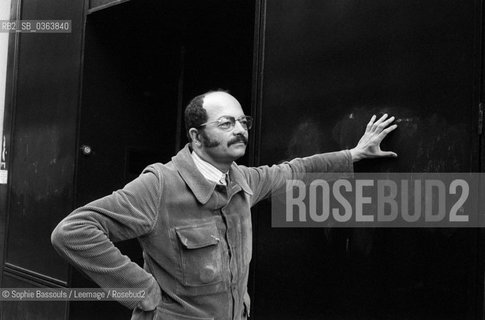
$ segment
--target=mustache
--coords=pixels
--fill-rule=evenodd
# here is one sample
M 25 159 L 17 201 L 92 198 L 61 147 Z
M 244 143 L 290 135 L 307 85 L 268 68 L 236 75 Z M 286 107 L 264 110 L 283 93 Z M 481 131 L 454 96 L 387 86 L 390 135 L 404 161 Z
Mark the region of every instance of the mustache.
M 230 140 L 227 145 L 230 146 L 233 144 L 241 142 L 247 145 L 248 141 L 248 139 L 243 135 L 237 135 L 234 139 Z

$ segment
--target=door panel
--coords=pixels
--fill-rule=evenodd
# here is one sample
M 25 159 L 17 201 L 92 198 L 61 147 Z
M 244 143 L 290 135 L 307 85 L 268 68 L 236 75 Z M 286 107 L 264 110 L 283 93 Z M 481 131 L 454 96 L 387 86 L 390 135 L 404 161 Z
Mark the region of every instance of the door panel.
M 457 2 L 427 1 L 297 1 L 266 1 L 264 44 L 264 58 L 260 158 L 262 165 L 316 153 L 351 148 L 356 144 L 372 114 L 388 113 L 397 116 L 399 128 L 386 139 L 383 148 L 398 152 L 398 159 L 363 161 L 354 167 L 357 172 L 465 172 L 478 170 L 478 141 L 476 133 L 477 78 L 476 5 L 474 1 Z M 477 237 L 477 230 L 446 229 L 271 229 L 270 203 L 260 204 L 257 220 L 258 230 L 255 253 L 257 257 L 256 273 L 261 282 L 256 283 L 255 315 L 260 319 L 397 319 L 470 319 L 475 308 Z
M 79 98 L 79 71 L 81 60 L 82 24 L 83 1 L 71 4 L 66 2 L 44 1 L 40 4 L 35 1 L 23 1 L 18 19 L 64 19 L 72 21 L 72 34 L 52 34 L 18 33 L 18 43 L 12 41 L 11 53 L 13 96 L 9 100 L 9 111 L 12 115 L 11 133 L 9 143 L 9 159 L 8 212 L 5 252 L 5 269 L 12 265 L 26 271 L 26 277 L 33 273 L 38 274 L 40 278 L 52 280 L 57 283 L 67 281 L 68 275 L 67 269 L 51 245 L 50 234 L 60 219 L 66 215 L 72 207 L 73 193 L 74 160 L 73 149 L 76 139 L 77 105 Z

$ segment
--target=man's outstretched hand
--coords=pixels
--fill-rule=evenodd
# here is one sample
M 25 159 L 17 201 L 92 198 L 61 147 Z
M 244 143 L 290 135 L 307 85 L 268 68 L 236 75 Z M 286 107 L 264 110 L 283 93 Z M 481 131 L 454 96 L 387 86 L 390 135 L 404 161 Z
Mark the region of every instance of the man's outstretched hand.
M 366 158 L 389 157 L 397 157 L 396 153 L 389 151 L 381 151 L 380 144 L 387 134 L 397 128 L 396 124 L 389 126 L 394 120 L 394 117 L 387 119 L 388 115 L 384 114 L 381 118 L 375 121 L 376 117 L 377 116 L 373 115 L 366 127 L 365 133 L 364 134 L 358 143 L 357 146 L 350 150 L 353 162 L 355 162 Z

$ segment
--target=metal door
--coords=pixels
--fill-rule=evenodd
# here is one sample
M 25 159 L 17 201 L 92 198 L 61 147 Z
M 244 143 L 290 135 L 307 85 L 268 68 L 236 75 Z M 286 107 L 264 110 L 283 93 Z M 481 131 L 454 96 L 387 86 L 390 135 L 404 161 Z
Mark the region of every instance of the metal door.
M 398 153 L 398 159 L 363 161 L 354 167 L 357 172 L 466 172 L 479 170 L 477 122 L 480 52 L 479 40 L 481 12 L 477 1 L 401 1 L 375 0 L 369 1 L 270 0 L 261 2 L 260 59 L 259 97 L 261 136 L 259 147 L 259 163 L 267 164 L 315 153 L 351 148 L 355 145 L 371 115 L 387 112 L 399 118 L 399 128 L 387 138 L 383 146 Z M 254 316 L 261 319 L 476 319 L 479 306 L 478 245 L 478 230 L 463 229 L 271 229 L 270 202 L 265 202 L 259 207 L 255 245 L 256 291 Z

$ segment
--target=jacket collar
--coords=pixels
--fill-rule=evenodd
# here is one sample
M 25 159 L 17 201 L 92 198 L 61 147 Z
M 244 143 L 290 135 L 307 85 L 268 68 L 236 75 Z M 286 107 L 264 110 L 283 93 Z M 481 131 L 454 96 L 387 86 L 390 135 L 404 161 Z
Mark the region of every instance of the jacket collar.
M 207 180 L 197 168 L 192 158 L 189 143 L 171 159 L 183 179 L 191 190 L 200 203 L 205 204 L 208 202 L 214 191 L 216 183 Z M 240 186 L 247 194 L 252 195 L 252 191 L 248 185 L 245 178 L 234 161 L 229 172 L 231 183 Z

